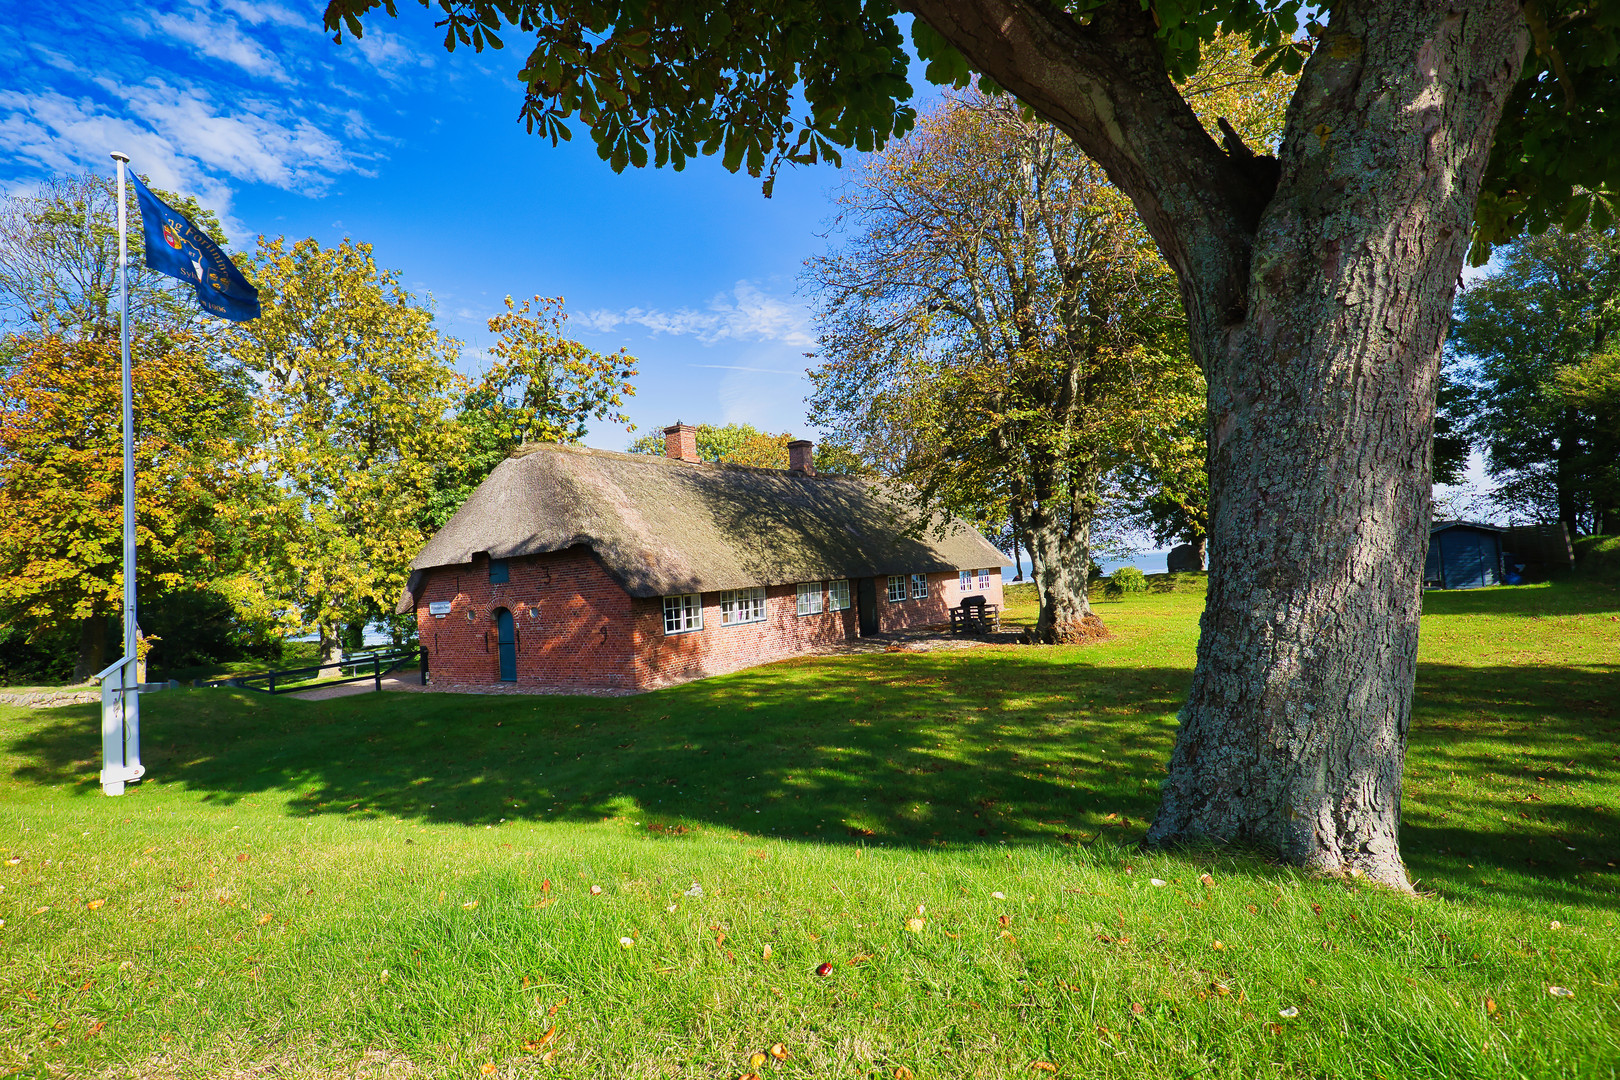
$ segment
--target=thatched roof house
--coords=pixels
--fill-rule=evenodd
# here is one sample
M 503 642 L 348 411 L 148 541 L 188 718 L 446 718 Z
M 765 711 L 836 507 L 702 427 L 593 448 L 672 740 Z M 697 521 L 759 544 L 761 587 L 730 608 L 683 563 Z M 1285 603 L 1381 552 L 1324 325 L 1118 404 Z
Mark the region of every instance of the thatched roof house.
M 839 637 L 944 619 L 947 586 L 989 591 L 992 573 L 999 604 L 1001 552 L 959 519 L 931 523 L 920 519 L 899 493 L 871 480 L 814 474 L 807 443 L 793 444 L 794 469 L 778 470 L 697 461 L 689 426 L 669 428 L 670 454 L 660 457 L 553 444 L 527 445 L 498 467 L 416 557 L 399 612 L 418 611 L 423 643 L 444 642 L 447 608 L 460 598 L 481 627 L 492 611 L 534 611 L 531 639 L 561 622 L 540 612 L 545 601 L 558 606 L 555 578 L 565 563 L 577 577 L 585 564 L 623 595 L 616 614 L 633 623 L 642 609 L 662 617 L 668 598 L 681 598 L 690 609 L 715 608 L 714 624 L 726 627 L 725 650 L 753 663 Z M 774 639 L 767 650 L 740 649 L 736 626 L 772 623 L 769 600 L 787 598 L 792 643 Z M 520 567 L 545 575 L 548 584 L 531 596 L 515 596 Z M 480 565 L 490 566 L 489 585 L 503 595 L 473 596 L 467 583 Z M 644 651 L 677 632 L 645 632 Z M 734 618 L 741 593 L 748 593 L 751 618 Z M 804 622 L 798 616 L 836 614 L 838 624 Z M 521 653 L 522 618 L 512 629 L 513 653 Z M 820 590 L 808 613 L 802 597 L 808 584 Z M 511 682 L 522 664 L 501 664 Z M 628 626 L 620 631 L 627 641 L 637 636 Z M 557 676 L 536 668 L 536 680 Z

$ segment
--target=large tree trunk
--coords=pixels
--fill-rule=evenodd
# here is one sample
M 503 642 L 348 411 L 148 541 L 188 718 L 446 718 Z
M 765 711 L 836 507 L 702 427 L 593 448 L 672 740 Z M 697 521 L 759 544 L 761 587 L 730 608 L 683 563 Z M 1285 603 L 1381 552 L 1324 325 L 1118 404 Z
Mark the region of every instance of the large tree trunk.
M 1401 776 L 1415 670 L 1421 571 L 1430 492 L 1429 448 L 1439 354 L 1491 140 L 1528 43 L 1522 12 L 1511 0 L 1349 0 L 1338 4 L 1293 96 L 1278 164 L 1257 158 L 1231 136 L 1223 153 L 1202 129 L 1165 74 L 1151 19 L 1130 2 L 1098 10 L 1083 26 L 1057 8 L 997 0 L 907 0 L 912 8 L 993 77 L 1073 135 L 1133 200 L 1181 281 L 1191 340 L 1206 373 L 1210 404 L 1211 574 L 1197 665 L 1150 841 L 1209 839 L 1255 844 L 1300 865 L 1408 887 L 1397 844 Z
M 1424 542 L 1430 514 L 1430 445 L 1440 352 L 1494 127 L 1523 55 L 1522 17 L 1509 4 L 1456 16 L 1439 4 L 1334 10 L 1332 31 L 1308 64 L 1285 135 L 1280 184 L 1256 231 L 1246 317 L 1204 337 L 1210 379 L 1211 579 L 1195 674 L 1150 840 L 1205 838 L 1255 843 L 1311 869 L 1362 874 L 1395 887 L 1409 887 L 1398 849 L 1401 780 L 1415 672 Z
M 87 682 L 107 664 L 107 640 L 108 634 L 107 619 L 103 616 L 79 620 L 79 635 L 73 672 L 73 683 Z
M 1097 639 L 1101 624 L 1089 607 L 1090 523 L 1086 521 L 1067 525 L 1055 519 L 1049 511 L 1037 510 L 1029 514 L 1028 543 L 1034 569 L 1033 576 L 1041 603 L 1034 633 L 1035 640 L 1048 644 L 1082 643 Z

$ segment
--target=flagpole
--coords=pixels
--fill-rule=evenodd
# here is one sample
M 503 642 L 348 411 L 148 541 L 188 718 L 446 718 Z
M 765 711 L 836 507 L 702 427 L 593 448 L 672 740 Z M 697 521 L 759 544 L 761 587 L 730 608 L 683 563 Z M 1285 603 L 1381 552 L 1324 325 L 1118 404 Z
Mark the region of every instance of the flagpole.
M 126 170 L 129 157 L 118 151 L 110 155 L 117 163 L 117 179 L 123 451 L 123 657 L 101 673 L 103 754 L 102 787 L 106 795 L 122 795 L 127 781 L 138 779 L 144 772 L 139 753 L 139 698 L 134 467 L 133 399 L 128 317 L 128 276 Z

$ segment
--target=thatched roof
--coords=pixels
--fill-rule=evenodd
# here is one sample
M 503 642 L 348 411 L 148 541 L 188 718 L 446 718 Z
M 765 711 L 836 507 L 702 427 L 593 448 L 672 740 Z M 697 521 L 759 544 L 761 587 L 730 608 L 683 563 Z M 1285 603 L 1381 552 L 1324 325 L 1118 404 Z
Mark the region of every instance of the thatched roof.
M 632 596 L 645 597 L 806 581 L 1000 566 L 1004 556 L 964 521 L 952 518 L 940 532 L 921 521 L 902 499 L 879 484 L 855 478 L 679 460 L 553 444 L 528 445 L 499 465 L 412 562 L 412 571 L 470 563 L 478 553 L 504 558 L 560 551 L 580 544 L 589 547 Z M 420 576 L 414 572 L 398 610 L 411 611 Z

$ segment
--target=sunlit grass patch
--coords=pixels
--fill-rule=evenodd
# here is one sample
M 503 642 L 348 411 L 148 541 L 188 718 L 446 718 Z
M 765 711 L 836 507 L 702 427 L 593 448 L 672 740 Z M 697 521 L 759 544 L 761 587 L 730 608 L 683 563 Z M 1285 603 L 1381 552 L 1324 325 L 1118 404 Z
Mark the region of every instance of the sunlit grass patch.
M 1620 634 L 1616 593 L 1565 586 L 1429 596 L 1405 803 L 1404 850 L 1426 900 L 1314 879 L 1237 852 L 1143 853 L 1134 847 L 1151 815 L 1192 660 L 1201 595 L 1155 592 L 1097 605 L 1116 638 L 1084 649 L 1018 647 L 802 660 L 626 699 L 373 695 L 312 704 L 228 691 L 165 692 L 142 703 L 152 779 L 118 801 L 97 794 L 94 708 L 0 712 L 0 1070 L 26 1075 L 375 1075 L 733 1076 L 779 1041 L 789 1055 L 762 1068 L 770 1076 L 1038 1076 L 1037 1060 L 1068 1076 L 1606 1076 L 1620 1056 L 1617 713 Z

